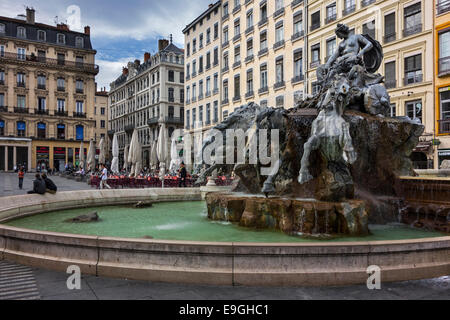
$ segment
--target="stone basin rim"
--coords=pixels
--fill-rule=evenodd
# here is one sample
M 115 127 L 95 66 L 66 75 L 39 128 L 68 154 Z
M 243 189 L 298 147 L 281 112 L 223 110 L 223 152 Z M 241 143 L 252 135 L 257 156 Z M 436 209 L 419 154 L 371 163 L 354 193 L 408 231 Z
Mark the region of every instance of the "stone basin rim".
M 329 285 L 346 285 L 364 283 L 367 279 L 366 269 L 369 264 L 380 265 L 385 282 L 431 278 L 450 274 L 450 236 L 413 239 L 345 242 L 339 241 L 296 243 L 291 242 L 273 243 L 247 242 L 214 242 L 112 237 L 95 236 L 44 231 L 7 226 L 0 224 L 0 260 L 7 260 L 26 265 L 65 272 L 68 265 L 79 264 L 83 274 L 100 276 L 164 282 L 218 285 L 274 286 Z M 97 190 L 62 192 L 55 195 L 41 196 L 37 195 L 0 198 L 0 219 L 4 221 L 14 219 L 27 214 L 31 215 L 72 208 L 74 201 L 89 200 L 82 207 L 102 206 L 134 202 L 138 199 L 156 200 L 160 202 L 201 200 L 200 188 L 190 189 L 157 189 L 147 190 L 130 189 L 101 191 Z

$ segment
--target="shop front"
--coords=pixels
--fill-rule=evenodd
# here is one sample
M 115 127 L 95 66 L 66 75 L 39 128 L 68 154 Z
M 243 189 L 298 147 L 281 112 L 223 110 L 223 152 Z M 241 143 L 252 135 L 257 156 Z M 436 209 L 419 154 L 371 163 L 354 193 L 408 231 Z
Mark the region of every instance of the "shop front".
M 28 171 L 30 171 L 32 166 L 31 155 L 31 139 L 23 138 L 0 137 L 0 171 L 13 171 L 18 168 L 22 166 Z
M 79 157 L 79 152 L 80 142 L 70 142 L 45 140 L 39 141 L 36 140 L 32 142 L 32 165 L 33 169 L 42 169 L 43 165 L 47 170 L 49 169 L 57 171 L 64 171 L 66 164 L 72 167 L 77 165 Z M 87 148 L 84 148 L 85 154 L 86 159 Z
M 441 168 L 442 162 L 445 160 L 450 160 L 450 149 L 439 149 L 438 152 L 438 154 L 439 168 Z

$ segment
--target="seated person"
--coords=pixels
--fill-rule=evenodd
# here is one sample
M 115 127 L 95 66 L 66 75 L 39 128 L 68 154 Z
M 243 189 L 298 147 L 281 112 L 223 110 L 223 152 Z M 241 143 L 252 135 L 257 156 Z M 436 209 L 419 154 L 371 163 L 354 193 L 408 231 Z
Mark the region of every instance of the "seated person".
M 45 183 L 46 188 L 46 192 L 48 192 L 52 194 L 55 194 L 57 191 L 57 187 L 52 180 L 48 178 L 46 174 L 42 174 L 42 179 Z
M 44 180 L 42 180 L 40 174 L 38 173 L 36 173 L 35 178 L 36 178 L 33 182 L 33 190 L 29 191 L 28 190 L 28 194 L 41 194 L 41 195 L 45 194 L 46 190 L 46 186 Z

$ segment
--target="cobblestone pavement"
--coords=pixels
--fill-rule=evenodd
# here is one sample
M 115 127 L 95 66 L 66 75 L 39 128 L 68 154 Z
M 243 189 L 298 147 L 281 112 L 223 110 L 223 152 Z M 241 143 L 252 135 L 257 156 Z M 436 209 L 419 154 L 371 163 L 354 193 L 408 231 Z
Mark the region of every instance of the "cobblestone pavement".
M 371 299 L 439 299 L 450 300 L 450 276 L 433 279 L 392 283 L 382 283 L 381 290 L 368 290 L 365 285 L 338 287 L 300 287 L 292 288 L 272 287 L 268 288 L 256 287 L 227 287 L 172 284 L 104 278 L 87 275 L 82 276 L 81 290 L 68 290 L 66 284 L 69 274 L 41 269 L 24 267 L 19 265 L 12 265 L 7 262 L 3 262 L 4 270 L 4 276 L 0 277 L 0 300 L 2 291 L 6 292 L 8 285 L 12 285 L 13 273 L 18 271 L 17 277 L 25 276 L 28 283 L 24 283 L 21 290 L 19 285 L 13 290 L 16 297 L 5 293 L 4 297 L 14 298 L 27 297 L 28 292 L 32 292 L 29 297 L 45 299 L 101 299 L 183 299 L 202 300 L 215 299 L 238 300 L 253 299 L 257 300 L 278 299 Z M 25 194 L 32 188 L 33 172 L 25 175 L 23 191 L 19 189 L 17 174 L 9 173 L 0 173 L 0 196 L 5 196 Z M 89 185 L 53 175 L 52 179 L 61 191 L 66 191 L 90 189 Z M 38 292 L 33 288 L 33 278 L 37 284 Z

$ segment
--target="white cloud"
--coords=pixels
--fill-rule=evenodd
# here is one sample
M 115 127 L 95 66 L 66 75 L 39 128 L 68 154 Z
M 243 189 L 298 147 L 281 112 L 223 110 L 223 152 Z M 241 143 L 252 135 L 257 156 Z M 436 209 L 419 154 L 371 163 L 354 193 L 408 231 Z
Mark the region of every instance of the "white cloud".
M 110 83 L 116 79 L 120 76 L 122 72 L 122 68 L 126 66 L 129 61 L 134 61 L 135 58 L 129 57 L 127 58 L 123 58 L 117 61 L 96 60 L 96 63 L 100 66 L 100 71 L 96 78 L 98 88 L 106 87 L 108 91 L 109 89 Z

